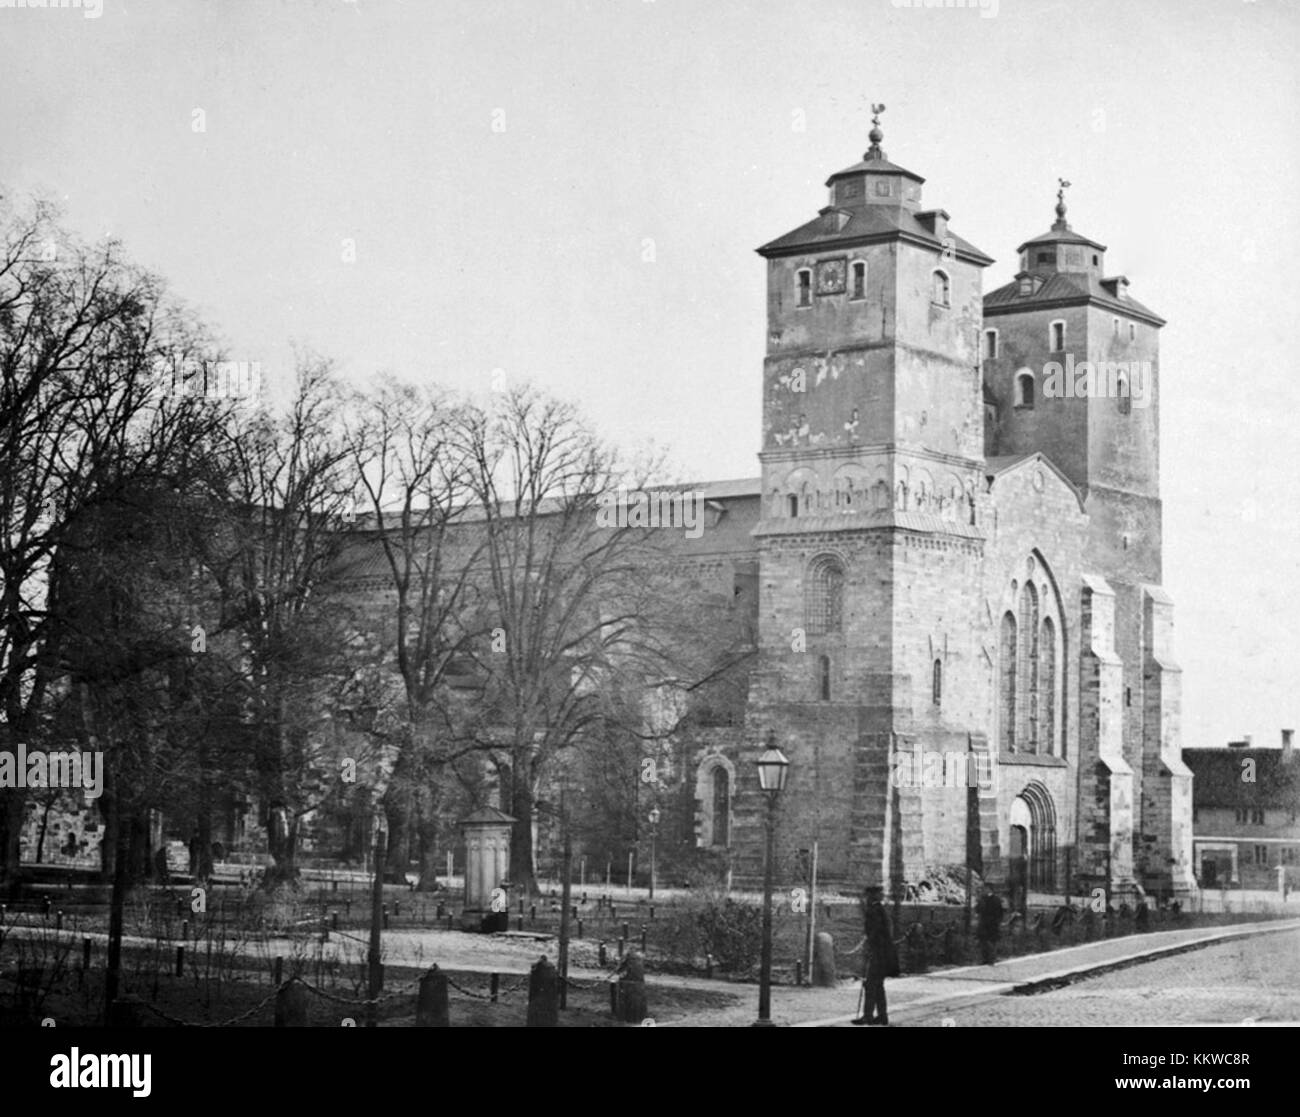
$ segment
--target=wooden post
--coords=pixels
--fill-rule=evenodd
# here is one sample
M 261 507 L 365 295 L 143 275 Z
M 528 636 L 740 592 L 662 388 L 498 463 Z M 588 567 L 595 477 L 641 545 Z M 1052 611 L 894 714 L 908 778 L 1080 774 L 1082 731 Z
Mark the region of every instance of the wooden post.
M 563 844 L 561 914 L 558 949 L 558 1008 L 563 1009 L 567 1008 L 567 985 L 571 907 L 571 893 L 572 857 L 571 836 L 564 793 L 562 789 L 560 807 L 561 823 L 563 830 Z
M 817 881 L 818 859 L 818 843 L 815 839 L 812 844 L 812 850 L 810 876 L 810 886 L 808 900 L 808 913 L 809 917 L 805 945 L 804 971 L 811 974 L 816 920 Z
M 178 945 L 176 948 L 175 973 L 176 978 L 183 977 L 184 971 L 184 957 L 185 949 L 184 945 Z
M 372 912 L 368 958 L 368 998 L 372 1003 L 367 1006 L 367 1027 L 376 1027 L 378 1023 L 378 998 L 382 989 L 383 978 L 381 960 L 381 929 L 384 922 L 383 885 L 383 869 L 386 859 L 386 829 L 381 826 L 377 829 L 374 847 L 374 874 L 372 888 Z
M 627 888 L 628 894 L 631 895 L 633 890 L 633 869 L 634 851 L 629 851 L 628 857 Z

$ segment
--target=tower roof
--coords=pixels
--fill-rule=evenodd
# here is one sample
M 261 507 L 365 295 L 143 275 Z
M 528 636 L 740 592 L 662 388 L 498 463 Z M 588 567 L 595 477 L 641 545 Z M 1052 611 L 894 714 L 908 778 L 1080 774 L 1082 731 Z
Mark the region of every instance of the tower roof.
M 841 178 L 858 174 L 892 174 L 907 177 L 921 184 L 925 182 L 924 178 L 889 161 L 877 147 L 864 152 L 863 160 L 830 176 L 825 182 L 828 187 Z
M 837 245 L 849 246 L 873 241 L 903 238 L 935 246 L 942 250 L 945 246 L 944 241 L 916 212 L 900 207 L 861 206 L 841 211 L 848 219 L 838 228 L 828 227 L 822 215 L 757 249 L 763 256 L 780 256 L 806 249 L 820 249 Z M 948 228 L 947 236 L 953 243 L 953 253 L 982 265 L 992 264 L 992 258 Z
M 1131 296 L 1118 297 L 1114 289 L 1115 280 L 1108 280 L 1089 273 L 1052 273 L 1031 293 L 1023 293 L 1018 279 L 986 294 L 983 301 L 985 317 L 1027 309 L 1045 309 L 1087 303 L 1102 306 L 1159 327 L 1166 324 L 1164 319 Z
M 993 259 L 951 231 L 947 223 L 949 215 L 941 209 L 921 210 L 921 188 L 924 178 L 889 161 L 880 144 L 883 139 L 879 116 L 886 106 L 873 103 L 873 126 L 869 134 L 870 144 L 861 161 L 830 176 L 825 184 L 831 189 L 831 204 L 820 211 L 819 216 L 756 250 L 766 258 L 900 240 L 948 251 L 968 262 L 987 267 Z M 873 184 L 869 190 L 866 186 L 869 175 Z

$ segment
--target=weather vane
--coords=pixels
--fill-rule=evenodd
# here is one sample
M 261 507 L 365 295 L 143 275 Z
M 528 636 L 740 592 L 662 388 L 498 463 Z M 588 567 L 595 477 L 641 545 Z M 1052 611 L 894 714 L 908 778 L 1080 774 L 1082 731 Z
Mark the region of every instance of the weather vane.
M 883 135 L 880 125 L 879 116 L 887 107 L 882 103 L 871 103 L 872 117 L 872 128 L 868 135 L 871 142 L 871 148 L 866 157 L 871 158 L 884 157 L 880 149 L 880 145 Z
M 1058 220 L 1063 223 L 1065 219 L 1066 209 L 1064 198 L 1064 191 L 1071 186 L 1071 182 L 1062 178 L 1058 178 L 1059 189 L 1058 190 L 1058 200 L 1055 208 Z

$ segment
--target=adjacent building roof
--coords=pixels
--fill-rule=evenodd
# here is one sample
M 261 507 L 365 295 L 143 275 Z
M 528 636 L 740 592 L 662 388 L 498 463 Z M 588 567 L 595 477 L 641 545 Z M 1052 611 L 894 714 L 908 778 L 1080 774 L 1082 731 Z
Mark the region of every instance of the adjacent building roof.
M 1227 807 L 1265 807 L 1300 810 L 1300 763 L 1293 752 L 1288 753 L 1279 748 L 1189 748 L 1182 751 L 1183 760 L 1194 774 L 1193 795 L 1195 806 L 1202 808 Z

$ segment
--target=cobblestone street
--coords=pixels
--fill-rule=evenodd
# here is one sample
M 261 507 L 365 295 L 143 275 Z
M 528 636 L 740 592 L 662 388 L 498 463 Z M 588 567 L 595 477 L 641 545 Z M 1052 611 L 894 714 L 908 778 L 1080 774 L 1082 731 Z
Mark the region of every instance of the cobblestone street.
M 1300 1020 L 1300 931 L 1240 940 L 1125 968 L 1043 994 L 992 996 L 956 1008 L 904 1009 L 890 1015 L 897 1026 L 1020 1027 L 1051 1026 L 1142 1026 L 1237 1025 L 1251 1019 L 1262 1023 Z

